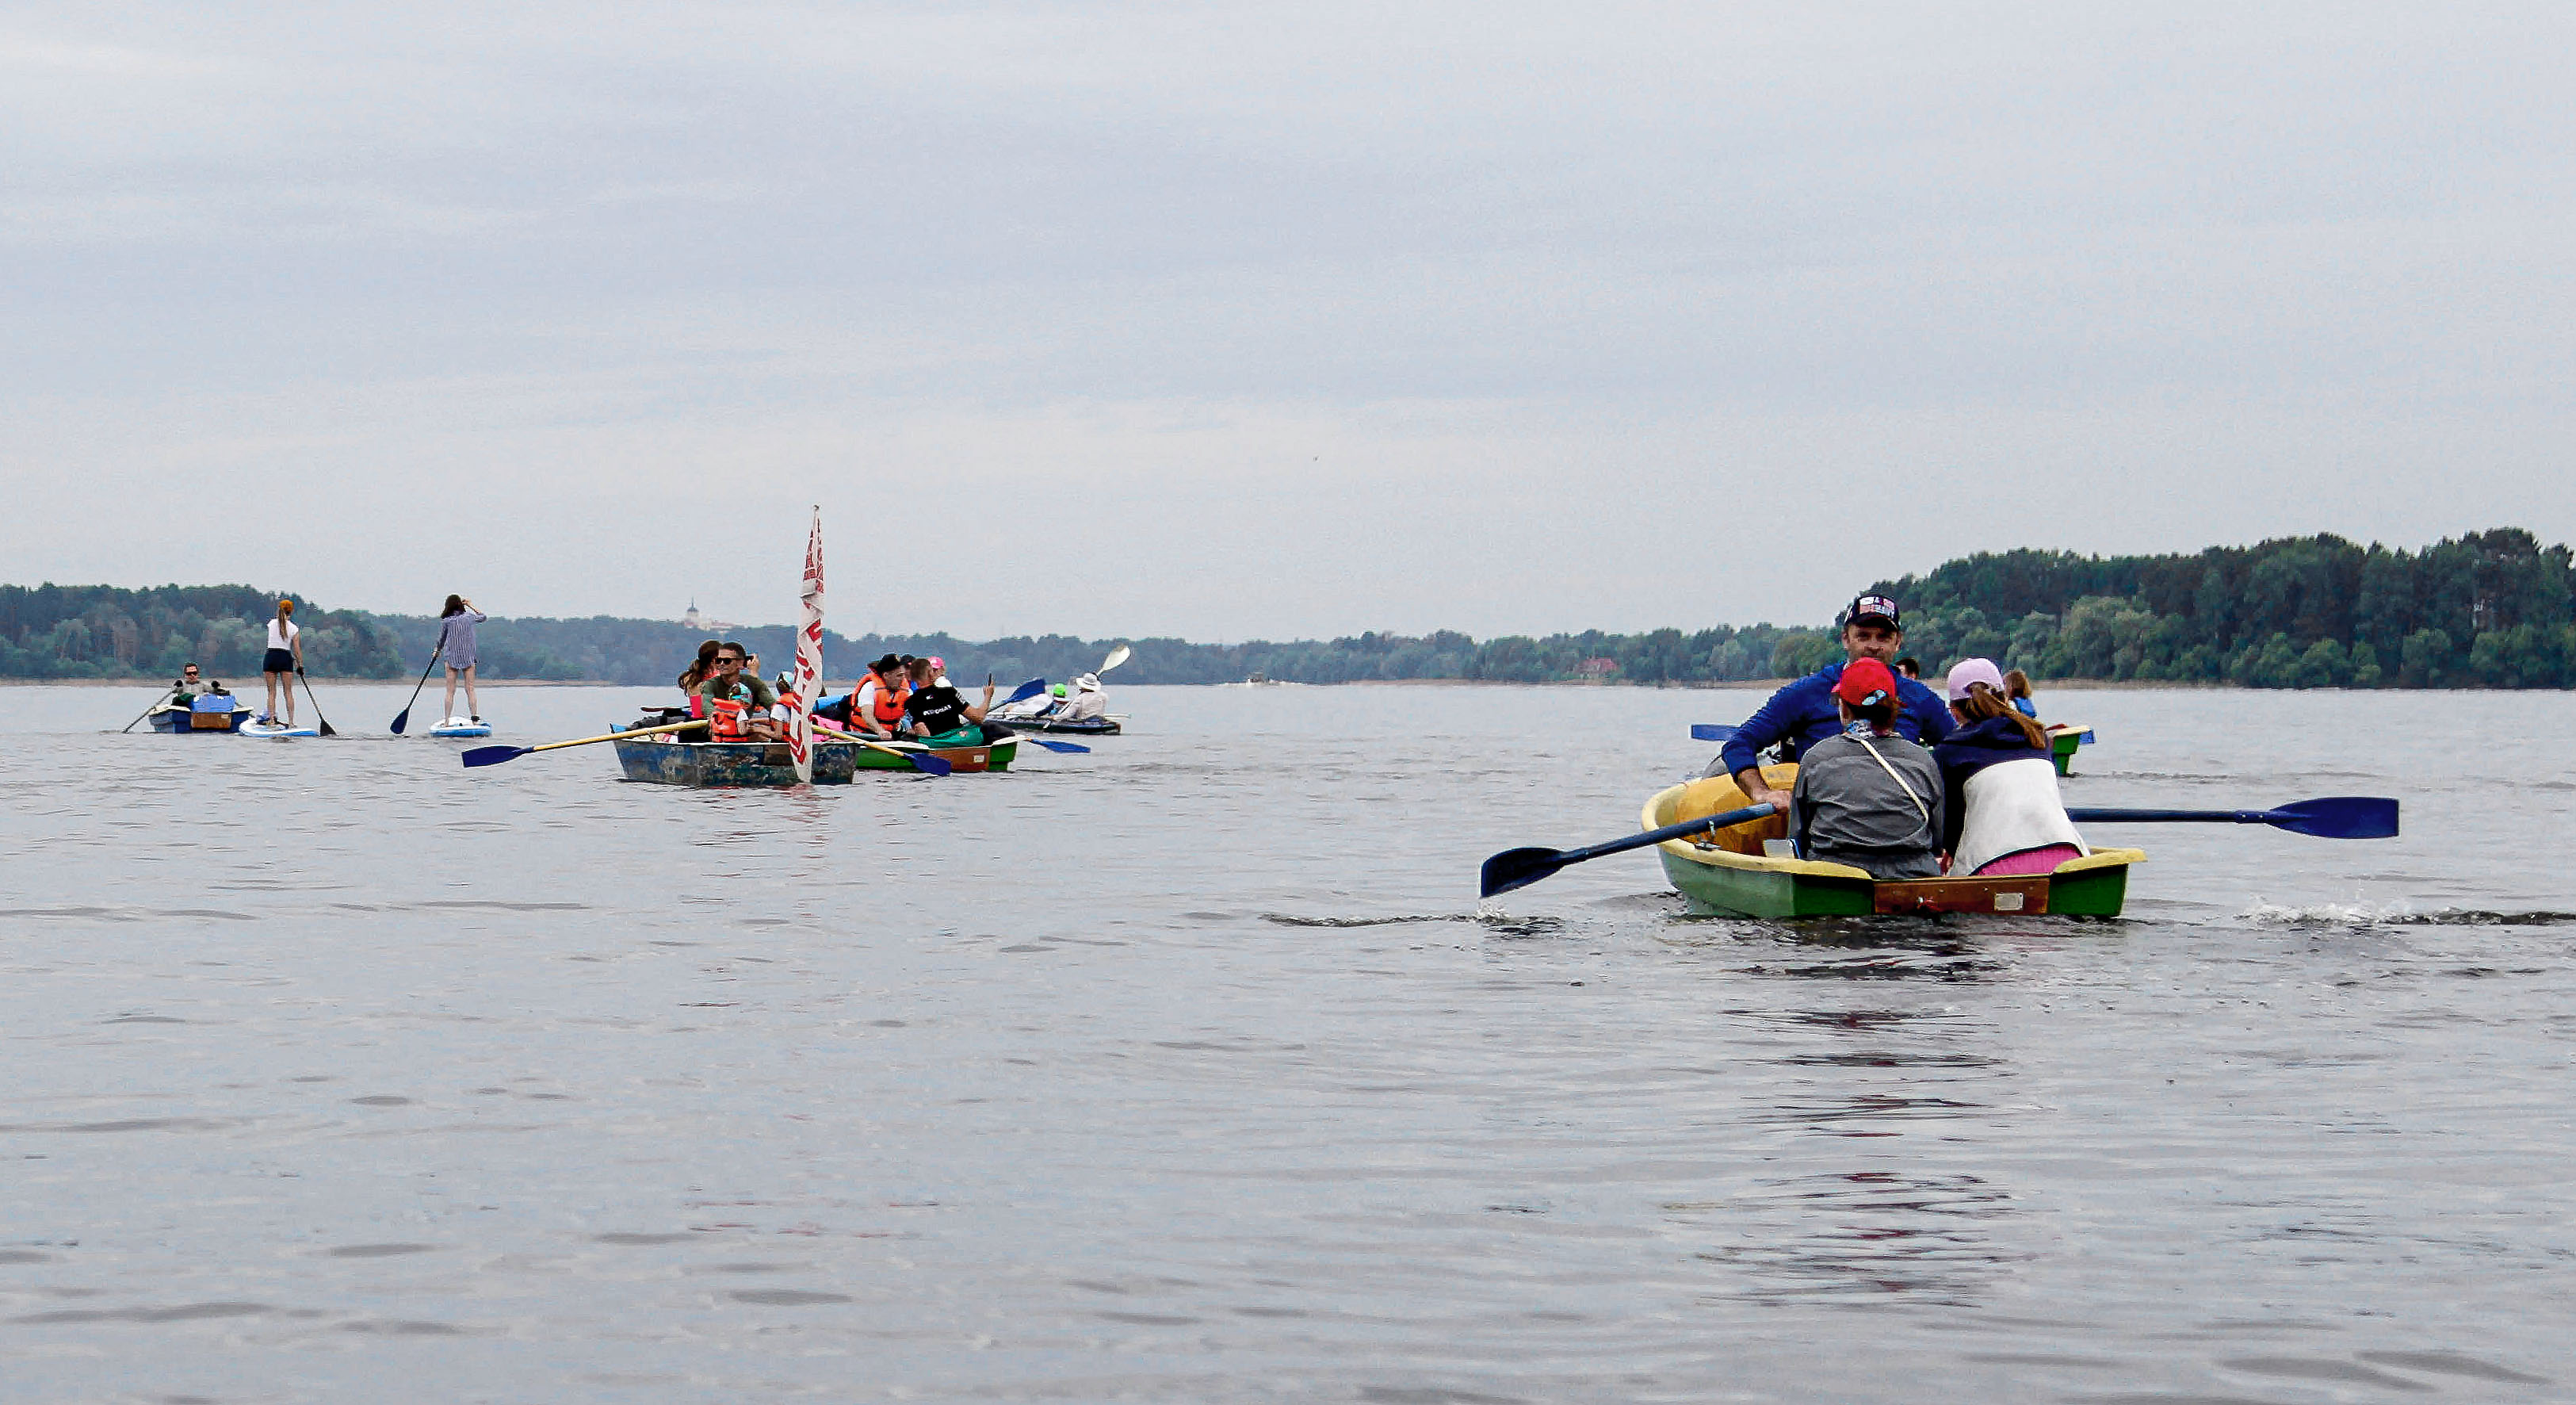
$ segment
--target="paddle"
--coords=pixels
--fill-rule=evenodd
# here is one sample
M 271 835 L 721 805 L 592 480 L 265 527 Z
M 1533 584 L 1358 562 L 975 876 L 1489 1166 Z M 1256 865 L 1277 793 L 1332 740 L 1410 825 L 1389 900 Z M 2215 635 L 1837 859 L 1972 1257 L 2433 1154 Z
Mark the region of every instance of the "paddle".
M 1722 724 L 1691 724 L 1690 735 L 1694 740 L 1724 742 L 1731 739 L 1738 727 Z
M 1710 830 L 1725 828 L 1776 813 L 1772 804 L 1759 805 L 1671 825 L 1569 852 L 1536 847 L 1515 849 L 1497 853 L 1485 861 L 1480 871 L 1480 897 L 1490 897 L 1535 883 L 1572 864 L 1648 846 Z
M 2399 832 L 2399 802 L 2389 797 L 2330 797 L 2302 801 L 2269 810 L 2210 811 L 2097 808 L 2068 809 L 2068 819 L 2078 823 L 2206 822 L 2268 825 L 2315 837 L 2353 839 L 2395 837 Z
M 146 709 L 134 719 L 120 729 L 120 734 L 130 732 L 132 726 L 137 725 L 153 712 L 159 710 L 173 693 L 165 692 L 160 699 Z
M 392 734 L 402 735 L 407 725 L 409 710 L 416 702 L 430 672 L 434 670 L 443 645 L 443 641 L 438 645 L 434 645 L 433 653 L 410 699 L 393 720 L 390 727 Z
M 303 666 L 299 665 L 294 669 L 299 679 L 303 680 L 308 697 L 312 703 L 316 714 L 318 725 L 318 735 L 327 738 L 337 734 L 319 708 L 318 699 L 314 696 Z
M 954 765 L 945 759 L 921 750 L 908 750 L 876 741 L 816 719 L 813 724 L 817 730 L 854 742 L 864 747 L 894 755 L 905 760 L 918 771 L 939 776 L 950 775 Z
M 1127 662 L 1127 656 L 1135 651 L 1122 644 L 1108 652 L 1110 656 L 1100 661 L 1100 667 L 1093 669 L 1092 673 L 1105 673 L 1123 663 Z
M 1013 732 L 1009 739 L 1030 744 L 1059 753 L 1088 753 L 1092 750 L 1087 746 L 1054 740 L 1027 733 Z
M 468 768 L 495 765 L 532 753 L 608 741 L 669 733 L 691 728 L 705 728 L 709 723 L 700 719 L 583 738 L 524 747 L 503 745 L 480 747 L 467 750 L 461 754 L 462 764 Z
M 1020 685 L 996 707 L 1006 707 L 1036 696 L 1045 691 L 1048 685 L 1044 677 L 1030 679 Z

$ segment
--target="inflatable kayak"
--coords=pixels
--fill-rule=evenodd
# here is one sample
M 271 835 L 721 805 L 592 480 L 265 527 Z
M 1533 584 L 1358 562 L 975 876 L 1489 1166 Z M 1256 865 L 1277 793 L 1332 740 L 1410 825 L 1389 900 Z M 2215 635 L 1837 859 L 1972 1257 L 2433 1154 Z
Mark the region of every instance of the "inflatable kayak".
M 489 723 L 467 718 L 447 718 L 430 728 L 428 734 L 433 737 L 476 738 L 491 736 L 493 729 Z
M 997 712 L 990 720 L 1018 731 L 1083 735 L 1119 735 L 1122 730 L 1120 721 L 1110 717 L 1091 719 L 1062 719 L 1039 715 L 1008 715 Z

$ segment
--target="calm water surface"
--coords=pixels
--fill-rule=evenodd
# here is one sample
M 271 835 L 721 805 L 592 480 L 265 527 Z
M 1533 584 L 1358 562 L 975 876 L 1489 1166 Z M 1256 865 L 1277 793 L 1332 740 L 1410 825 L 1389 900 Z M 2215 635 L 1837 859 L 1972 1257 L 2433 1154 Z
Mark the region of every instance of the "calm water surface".
M 622 783 L 604 747 L 462 771 L 456 743 L 383 734 L 406 689 L 325 685 L 334 741 L 111 735 L 147 699 L 96 687 L 0 689 L 9 736 L 0 945 L 0 1398 L 23 1400 L 1926 1401 L 2479 1401 L 2576 1399 L 2576 874 L 2576 698 L 2540 696 L 2061 692 L 2042 701 L 2100 734 L 2067 787 L 2076 803 L 2233 807 L 2352 792 L 2403 797 L 2405 837 L 2361 844 L 2210 825 L 2096 834 L 2150 850 L 2122 922 L 1987 918 L 1771 924 L 1686 917 L 1648 854 L 1585 864 L 1479 911 L 1472 885 L 1488 852 L 1618 837 L 1651 791 L 1707 761 L 1687 724 L 1741 719 L 1752 693 L 1440 688 L 1113 689 L 1134 732 L 1002 777 L 884 777 L 813 792 L 702 792 Z M 573 688 L 492 690 L 502 742 L 589 735 L 654 693 Z

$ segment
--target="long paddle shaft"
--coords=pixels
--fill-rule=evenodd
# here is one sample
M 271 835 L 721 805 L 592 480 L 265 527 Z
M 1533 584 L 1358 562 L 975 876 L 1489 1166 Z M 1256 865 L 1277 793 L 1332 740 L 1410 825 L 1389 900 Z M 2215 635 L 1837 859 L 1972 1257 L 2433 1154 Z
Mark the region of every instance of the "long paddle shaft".
M 314 697 L 309 681 L 302 666 L 298 665 L 295 671 L 299 679 L 303 680 L 308 697 L 314 708 L 319 725 L 318 734 L 322 737 L 331 737 L 337 734 L 319 708 L 318 698 Z
M 533 753 L 609 741 L 670 733 L 691 728 L 703 728 L 709 724 L 701 719 L 525 747 L 502 745 L 473 748 L 462 753 L 462 764 L 469 768 L 494 765 Z
M 434 646 L 433 653 L 410 699 L 393 720 L 390 727 L 392 734 L 402 735 L 407 725 L 409 712 L 424 687 L 430 672 L 434 670 L 443 647 L 443 640 L 440 645 Z
M 2079 824 L 2189 822 L 2264 824 L 2301 834 L 2334 839 L 2361 839 L 2395 837 L 2399 832 L 2399 801 L 2389 797 L 2329 797 L 2302 801 L 2268 810 L 2195 810 L 2080 808 L 2067 810 L 2069 819 Z
M 1497 853 L 1484 862 L 1480 875 L 1480 897 L 1490 897 L 1538 882 L 1564 867 L 1590 859 L 1641 848 L 1758 819 L 1775 813 L 1775 807 L 1767 803 L 1654 829 L 1612 841 L 1570 851 L 1531 847 Z
M 918 771 L 944 777 L 952 772 L 954 764 L 925 750 L 919 751 L 908 750 L 872 740 L 860 735 L 817 720 L 813 724 L 819 730 L 871 749 L 894 755 L 908 762 Z

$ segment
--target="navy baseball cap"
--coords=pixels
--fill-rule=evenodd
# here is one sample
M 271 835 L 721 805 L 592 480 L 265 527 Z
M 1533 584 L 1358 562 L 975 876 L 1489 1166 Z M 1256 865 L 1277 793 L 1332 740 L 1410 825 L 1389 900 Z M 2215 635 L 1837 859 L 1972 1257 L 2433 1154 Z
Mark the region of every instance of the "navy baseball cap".
M 1890 627 L 1902 631 L 1903 625 L 1897 603 L 1888 597 L 1866 594 L 1855 598 L 1844 613 L 1843 624 L 1848 625 L 1870 619 L 1880 620 Z

